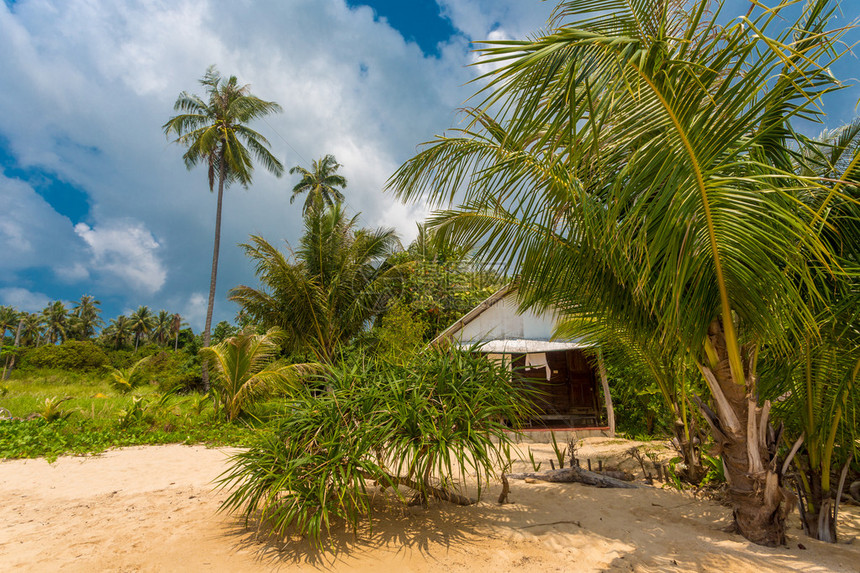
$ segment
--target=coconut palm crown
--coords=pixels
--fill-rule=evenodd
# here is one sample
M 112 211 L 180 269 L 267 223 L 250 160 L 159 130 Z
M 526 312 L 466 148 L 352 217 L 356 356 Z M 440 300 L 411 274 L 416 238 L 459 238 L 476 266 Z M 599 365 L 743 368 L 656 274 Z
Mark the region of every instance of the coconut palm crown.
M 312 205 L 318 202 L 330 207 L 336 203 L 344 200 L 344 194 L 336 188 L 345 188 L 347 184 L 346 178 L 336 172 L 341 166 L 332 154 L 327 154 L 324 158 L 312 161 L 312 167 L 310 171 L 298 165 L 290 169 L 289 174 L 301 174 L 301 179 L 293 188 L 290 203 L 292 204 L 299 195 L 306 192 L 306 199 L 303 208 L 303 214 L 307 214 Z

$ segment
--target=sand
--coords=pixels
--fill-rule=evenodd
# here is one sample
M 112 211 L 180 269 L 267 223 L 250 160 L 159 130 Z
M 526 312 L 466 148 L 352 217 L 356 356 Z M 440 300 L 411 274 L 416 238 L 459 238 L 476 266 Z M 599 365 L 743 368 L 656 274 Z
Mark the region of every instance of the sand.
M 730 522 L 730 509 L 713 502 L 667 489 L 607 490 L 572 484 L 512 482 L 511 505 L 497 506 L 498 485 L 477 505 L 463 508 L 436 501 L 427 508 L 388 507 L 378 515 L 373 531 L 357 538 L 351 533 L 335 531 L 329 551 L 317 551 L 301 538 L 283 543 L 261 538 L 235 518 L 217 511 L 225 493 L 213 489 L 212 481 L 227 467 L 229 451 L 195 446 L 172 445 L 115 450 L 94 457 L 64 457 L 49 465 L 45 460 L 17 460 L 0 462 L 0 571 L 373 571 L 463 572 L 492 571 L 548 572 L 553 571 L 747 571 L 860 572 L 860 522 L 857 505 L 843 512 L 844 540 L 834 546 L 811 540 L 802 535 L 796 514 L 791 518 L 788 547 L 762 548 L 721 530 Z M 581 453 L 596 457 L 628 447 L 624 442 L 608 440 L 582 448 Z M 531 446 L 546 468 L 553 453 L 547 446 Z M 520 462 L 513 470 L 527 471 L 526 462 Z

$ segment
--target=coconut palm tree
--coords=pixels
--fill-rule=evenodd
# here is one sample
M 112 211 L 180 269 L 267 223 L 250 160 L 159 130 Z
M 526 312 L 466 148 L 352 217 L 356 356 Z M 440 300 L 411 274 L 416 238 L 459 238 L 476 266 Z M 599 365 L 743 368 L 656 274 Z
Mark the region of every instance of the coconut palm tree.
M 212 65 L 200 81 L 206 91 L 206 99 L 182 91 L 173 108 L 182 113 L 169 119 L 163 127 L 166 135 L 176 134 L 176 142 L 188 148 L 183 157 L 186 167 L 190 169 L 201 163 L 207 166 L 210 192 L 214 190 L 216 181 L 218 188 L 213 256 L 207 312 L 203 337 L 206 347 L 210 342 L 210 332 L 214 303 L 220 242 L 221 215 L 224 189 L 235 181 L 247 188 L 252 180 L 253 167 L 252 156 L 270 172 L 280 177 L 284 167 L 269 151 L 267 138 L 246 126 L 249 122 L 281 110 L 279 104 L 262 100 L 250 93 L 248 85 L 240 86 L 235 75 L 225 80 Z M 208 372 L 204 361 L 203 374 L 204 387 L 208 391 Z
M 332 363 L 335 359 L 339 345 L 348 341 L 367 326 L 368 322 L 383 310 L 388 296 L 385 286 L 400 270 L 385 263 L 399 242 L 391 229 L 356 229 L 357 217 L 348 218 L 341 204 L 336 202 L 331 208 L 312 206 L 305 219 L 305 230 L 294 256 L 285 255 L 260 236 L 251 236 L 251 243 L 242 245 L 248 257 L 254 261 L 263 289 L 242 285 L 232 290 L 230 298 L 241 306 L 243 312 L 265 327 L 279 327 L 286 332 L 285 345 L 293 351 L 311 351 L 320 362 Z
M 6 334 L 9 329 L 14 330 L 16 328 L 19 321 L 19 314 L 12 306 L 0 306 L 0 346 L 6 346 Z
M 100 318 L 101 309 L 99 308 L 100 302 L 90 295 L 83 295 L 78 303 L 73 307 L 70 318 L 73 333 L 76 339 L 85 340 L 94 336 L 96 329 L 105 324 Z
M 165 345 L 173 332 L 174 320 L 175 315 L 171 314 L 162 309 L 154 319 L 152 331 L 152 335 L 159 345 Z
M 200 350 L 201 355 L 207 357 L 213 365 L 215 384 L 213 385 L 220 404 L 224 407 L 228 421 L 234 420 L 256 401 L 274 391 L 295 386 L 298 375 L 310 369 L 310 365 L 298 364 L 286 365 L 272 362 L 280 351 L 280 342 L 284 334 L 278 328 L 272 328 L 262 335 L 247 330 L 212 347 L 205 347 Z
M 63 341 L 67 339 L 70 328 L 69 321 L 69 314 L 64 304 L 60 301 L 55 301 L 45 308 L 42 312 L 47 337 L 50 344 L 55 344 Z
M 23 323 L 21 327 L 22 344 L 26 346 L 40 346 L 43 335 L 45 323 L 44 318 L 40 313 L 27 313 L 22 317 Z
M 785 423 L 785 432 L 792 452 L 796 452 L 794 475 L 803 527 L 808 535 L 822 541 L 836 542 L 838 506 L 848 469 L 853 458 L 857 457 L 858 429 L 852 415 L 860 406 L 860 393 L 857 386 L 860 367 L 860 282 L 857 269 L 860 264 L 860 207 L 852 201 L 832 202 L 830 196 L 835 187 L 860 181 L 858 147 L 860 143 L 860 119 L 833 131 L 826 131 L 816 140 L 810 141 L 799 158 L 798 172 L 824 177 L 833 183 L 807 198 L 804 206 L 813 210 L 828 209 L 827 225 L 820 232 L 838 258 L 842 273 L 821 275 L 823 297 L 810 298 L 810 306 L 817 309 L 820 326 L 818 336 L 796 336 L 788 352 L 766 352 L 767 363 L 761 374 L 762 390 L 774 396 L 788 397 L 775 402 L 774 411 Z M 857 186 L 849 186 L 846 191 L 857 198 Z M 832 474 L 839 476 L 834 484 Z M 791 457 L 782 464 L 787 467 Z
M 336 203 L 344 201 L 344 195 L 336 187 L 345 188 L 347 184 L 347 180 L 336 172 L 342 165 L 338 163 L 333 155 L 327 154 L 323 159 L 313 160 L 310 172 L 299 164 L 289 170 L 290 175 L 298 173 L 301 177 L 300 181 L 293 187 L 290 203 L 292 204 L 299 195 L 306 193 L 305 203 L 303 207 L 303 214 L 307 214 L 311 206 L 319 202 L 330 207 Z
M 775 435 L 767 431 L 771 404 L 759 395 L 757 367 L 761 347 L 788 349 L 792 334 L 815 333 L 819 324 L 807 301 L 816 288 L 815 273 L 836 263 L 818 231 L 826 212 L 797 208 L 800 198 L 825 186 L 823 181 L 792 172 L 796 147 L 792 118 L 819 119 L 818 97 L 839 87 L 828 68 L 839 53 L 834 46 L 842 32 L 826 29 L 833 7 L 824 0 L 812 1 L 797 21 L 782 27 L 794 2 L 785 1 L 765 11 L 753 6 L 749 14 L 724 23 L 709 2 L 595 0 L 559 3 L 550 33 L 530 41 L 493 43 L 484 54 L 495 66 L 487 75 L 482 108 L 499 110 L 498 119 L 479 109 L 471 112 L 472 123 L 456 137 L 439 137 L 398 170 L 389 184 L 406 200 L 426 195 L 437 207 L 447 207 L 431 220 L 440 234 L 476 247 L 477 257 L 520 275 L 523 307 L 557 307 L 566 313 L 589 312 L 589 307 L 641 331 L 654 324 L 653 337 L 672 352 L 687 351 L 710 390 L 710 403 L 698 403 L 724 462 L 736 528 L 751 541 L 771 546 L 785 543 L 785 516 L 795 496 L 783 486 Z M 834 188 L 829 200 L 839 202 L 841 194 Z
M 119 349 L 127 343 L 132 334 L 131 322 L 128 317 L 121 315 L 116 318 L 111 320 L 110 325 L 102 331 L 102 336 L 111 344 L 113 345 L 115 349 Z
M 140 341 L 143 337 L 149 336 L 156 322 L 156 318 L 147 306 L 141 306 L 129 316 L 129 325 L 130 329 L 134 335 L 134 349 L 138 349 Z

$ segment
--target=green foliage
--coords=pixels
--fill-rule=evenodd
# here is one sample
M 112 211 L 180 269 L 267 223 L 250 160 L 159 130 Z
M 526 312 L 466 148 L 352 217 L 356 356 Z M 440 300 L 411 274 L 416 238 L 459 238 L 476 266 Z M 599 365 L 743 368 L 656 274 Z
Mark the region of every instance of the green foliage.
M 672 412 L 654 378 L 649 372 L 643 371 L 642 365 L 630 359 L 625 359 L 617 353 L 606 352 L 605 357 L 607 376 L 612 393 L 618 432 L 639 436 L 664 436 L 672 432 Z
M 529 459 L 534 472 L 538 472 L 542 466 L 542 462 L 537 462 L 535 459 L 534 454 L 531 449 L 530 447 L 528 450 Z
M 379 357 L 388 362 L 403 364 L 410 361 L 414 355 L 423 345 L 424 337 L 427 327 L 420 319 L 416 319 L 405 305 L 397 300 L 382 317 L 381 327 L 377 329 L 378 351 Z
M 431 351 L 422 354 L 405 367 L 359 358 L 330 367 L 324 380 L 327 390 L 319 393 L 302 392 L 290 404 L 290 411 L 271 432 L 265 432 L 249 450 L 234 455 L 233 465 L 220 480 L 221 485 L 232 489 L 223 508 L 244 513 L 246 519 L 258 516 L 278 534 L 284 535 L 290 527 L 319 543 L 335 521 L 344 521 L 354 528 L 370 519 L 369 480 L 384 486 L 408 486 L 426 500 L 434 486 L 455 489 L 464 482 L 466 471 L 477 476 L 479 491 L 497 467 L 504 464 L 505 445 L 509 440 L 505 418 L 516 424 L 523 414 L 522 405 L 528 403 L 511 383 L 509 372 L 502 366 L 466 352 Z
M 312 353 L 319 362 L 333 362 L 341 351 L 341 347 L 367 328 L 368 323 L 383 311 L 388 301 L 391 282 L 398 278 L 400 269 L 387 262 L 397 243 L 396 235 L 390 229 L 363 229 L 357 227 L 358 217 L 349 218 L 343 206 L 337 203 L 329 209 L 311 208 L 304 220 L 305 229 L 298 248 L 294 253 L 283 253 L 260 236 L 251 236 L 251 243 L 242 246 L 255 265 L 262 287 L 258 289 L 243 285 L 232 289 L 230 299 L 238 303 L 249 319 L 266 328 L 277 327 L 288 333 L 284 343 L 288 351 Z
M 70 416 L 72 412 L 70 411 L 63 411 L 60 407 L 61 404 L 71 399 L 71 397 L 60 398 L 55 396 L 54 397 L 46 398 L 42 407 L 35 412 L 41 418 L 48 423 L 55 422 L 59 420 L 64 420 Z
M 189 391 L 201 387 L 200 359 L 185 352 L 175 352 L 171 350 L 160 349 L 157 353 L 150 355 L 148 361 L 143 365 L 142 376 L 156 386 L 159 392 L 182 391 Z
M 209 360 L 213 378 L 212 389 L 230 422 L 235 419 L 257 402 L 276 391 L 283 391 L 296 387 L 298 376 L 312 369 L 312 365 L 272 363 L 273 358 L 279 353 L 283 332 L 276 328 L 271 328 L 265 335 L 259 335 L 250 330 L 228 339 L 217 345 L 201 349 L 201 355 Z
M 22 359 L 22 368 L 37 369 L 35 368 L 58 369 L 87 372 L 101 369 L 109 364 L 109 358 L 102 348 L 90 341 L 78 341 L 70 340 L 58 345 L 46 345 L 26 351 Z
M 168 392 L 160 395 L 140 396 L 133 396 L 131 404 L 125 409 L 119 411 L 118 422 L 120 428 L 125 429 L 131 426 L 144 424 L 151 425 L 155 423 L 160 419 L 174 417 L 179 415 L 176 409 L 177 404 L 173 404 L 174 392 Z
M 567 447 L 561 448 L 557 442 L 556 437 L 554 432 L 550 432 L 553 451 L 556 457 L 558 464 L 558 469 L 563 469 L 565 464 L 565 460 L 567 451 Z
M 292 204 L 299 195 L 306 193 L 306 199 L 303 208 L 303 214 L 307 214 L 311 208 L 318 208 L 324 205 L 330 207 L 344 200 L 344 194 L 336 187 L 345 188 L 347 184 L 347 180 L 336 172 L 341 166 L 332 154 L 327 154 L 323 159 L 313 160 L 310 171 L 299 165 L 295 166 L 289 170 L 289 174 L 299 174 L 302 178 L 293 188 L 290 203 Z
M 112 369 L 109 373 L 111 387 L 119 392 L 124 394 L 129 392 L 141 384 L 144 379 L 144 365 L 151 360 L 152 357 L 146 357 L 141 359 L 128 369 Z
M 232 325 L 226 321 L 220 321 L 214 328 L 212 332 L 211 339 L 212 344 L 217 344 L 227 339 L 240 333 L 242 331 L 239 327 Z
M 707 471 L 705 476 L 700 483 L 701 486 L 716 485 L 722 484 L 726 482 L 725 469 L 722 459 L 718 456 L 712 456 L 708 454 L 703 454 L 702 456 L 705 467 Z
M 172 423 L 155 427 L 132 424 L 123 430 L 116 422 L 108 423 L 86 419 L 70 419 L 49 423 L 40 418 L 35 420 L 0 420 L 0 458 L 28 458 L 45 457 L 50 463 L 60 455 L 73 455 L 94 454 L 116 447 L 176 443 L 243 446 L 251 442 L 252 430 L 246 427 L 198 419 L 176 420 Z

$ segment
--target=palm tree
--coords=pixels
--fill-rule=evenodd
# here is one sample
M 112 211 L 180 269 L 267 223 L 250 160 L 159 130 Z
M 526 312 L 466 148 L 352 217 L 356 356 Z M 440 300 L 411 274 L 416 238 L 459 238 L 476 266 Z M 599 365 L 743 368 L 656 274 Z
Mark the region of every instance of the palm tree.
M 283 332 L 276 328 L 271 328 L 263 336 L 248 330 L 211 347 L 205 347 L 200 350 L 201 355 L 209 358 L 214 367 L 216 383 L 214 387 L 220 403 L 225 409 L 228 421 L 232 421 L 256 401 L 275 390 L 287 388 L 295 385 L 297 376 L 309 369 L 309 365 L 299 364 L 286 365 L 271 362 L 279 352 Z
M 102 336 L 117 349 L 125 345 L 132 333 L 131 322 L 128 317 L 121 315 L 111 321 L 110 325 L 102 332 Z
M 50 344 L 54 344 L 66 340 L 68 336 L 69 325 L 68 320 L 69 316 L 65 305 L 60 301 L 55 301 L 45 308 L 42 313 L 45 324 L 46 333 Z
M 44 317 L 38 313 L 27 313 L 22 319 L 23 322 L 21 328 L 22 343 L 25 345 L 39 346 L 43 335 L 43 331 L 45 324 Z
M 161 310 L 154 320 L 152 331 L 152 335 L 160 345 L 166 345 L 167 341 L 172 333 L 174 324 L 174 315 L 169 313 L 165 310 Z
M 385 286 L 400 270 L 385 263 L 398 241 L 393 231 L 385 229 L 356 229 L 357 216 L 349 220 L 340 202 L 329 208 L 312 207 L 305 219 L 305 232 L 293 257 L 286 255 L 259 236 L 251 236 L 251 244 L 242 245 L 246 253 L 254 262 L 263 288 L 257 289 L 243 285 L 232 290 L 230 298 L 241 306 L 243 312 L 265 327 L 279 327 L 287 333 L 285 344 L 293 351 L 309 351 L 315 354 L 318 361 L 330 363 L 335 360 L 339 345 L 348 341 L 367 326 L 368 322 L 383 310 L 388 297 Z
M 830 212 L 821 234 L 837 257 L 843 274 L 821 276 L 823 298 L 809 298 L 811 307 L 816 309 L 820 327 L 818 336 L 795 337 L 790 346 L 790 352 L 765 352 L 768 362 L 761 374 L 761 387 L 773 396 L 791 396 L 775 403 L 774 410 L 785 423 L 785 434 L 796 455 L 793 459 L 796 469 L 794 474 L 803 528 L 809 536 L 823 541 L 836 542 L 838 505 L 847 471 L 857 450 L 858 430 L 850 412 L 860 406 L 857 380 L 860 369 L 860 309 L 860 285 L 857 270 L 860 261 L 860 206 L 850 201 L 825 204 L 836 186 L 859 181 L 857 148 L 860 143 L 860 118 L 834 131 L 826 131 L 816 140 L 810 141 L 799 158 L 798 171 L 837 182 L 806 198 L 806 207 L 816 211 L 826 207 Z M 831 478 L 833 472 L 840 476 L 835 485 Z M 782 465 L 792 462 L 790 457 Z
M 280 177 L 284 167 L 268 150 L 269 140 L 247 126 L 248 122 L 281 110 L 279 104 L 262 100 L 249 93 L 249 86 L 240 86 L 236 77 L 232 75 L 225 81 L 212 65 L 200 81 L 207 93 L 207 99 L 182 91 L 173 108 L 184 113 L 173 117 L 163 126 L 166 135 L 176 134 L 176 142 L 188 147 L 183 159 L 188 170 L 201 163 L 207 164 L 209 188 L 213 192 L 217 179 L 218 189 L 213 256 L 207 312 L 203 337 L 206 347 L 210 342 L 210 332 L 214 303 L 220 240 L 221 217 L 224 188 L 235 181 L 247 188 L 251 183 L 253 170 L 252 155 L 270 172 Z M 204 361 L 203 372 L 204 388 L 209 391 L 208 371 Z
M 301 193 L 307 193 L 305 203 L 303 207 L 303 214 L 307 214 L 312 205 L 320 202 L 329 207 L 344 200 L 344 195 L 335 187 L 346 188 L 347 180 L 336 172 L 342 165 L 338 163 L 333 155 L 328 154 L 320 160 L 313 160 L 310 172 L 298 164 L 289 170 L 290 175 L 297 173 L 301 175 L 301 179 L 293 188 L 290 200 L 291 205 Z
M 4 362 L 2 380 L 7 380 L 14 365 L 16 354 L 15 350 L 18 346 L 22 325 L 23 313 L 20 313 L 10 306 L 0 306 L 0 350 L 4 355 Z M 14 349 L 7 354 L 6 343 L 6 332 L 11 329 L 14 334 Z
M 797 21 L 768 38 L 769 25 L 789 16 L 791 1 L 723 23 L 705 0 L 686 5 L 668 0 L 632 3 L 621 0 L 562 3 L 556 8 L 553 32 L 530 41 L 495 43 L 484 52 L 497 66 L 488 75 L 484 109 L 501 109 L 499 120 L 480 110 L 471 110 L 472 123 L 456 137 L 439 137 L 397 171 L 389 184 L 406 200 L 427 194 L 436 206 L 449 206 L 431 220 L 441 235 L 475 246 L 478 258 L 519 275 L 522 307 L 557 307 L 569 315 L 594 310 L 640 332 L 655 324 L 652 336 L 670 352 L 687 351 L 710 389 L 711 404 L 698 403 L 724 461 L 737 530 L 750 540 L 767 546 L 785 543 L 785 516 L 795 496 L 783 487 L 775 434 L 767 431 L 771 404 L 759 394 L 757 368 L 760 347 L 787 348 L 792 334 L 815 333 L 818 324 L 806 301 L 817 285 L 814 275 L 835 262 L 818 231 L 826 212 L 797 208 L 800 198 L 824 185 L 820 180 L 791 173 L 796 146 L 790 120 L 796 116 L 817 119 L 822 114 L 812 103 L 838 87 L 828 68 L 838 53 L 834 46 L 842 32 L 825 29 L 833 8 L 824 0 L 812 2 Z M 841 200 L 836 189 L 829 200 Z
M 104 324 L 100 317 L 101 309 L 99 308 L 100 302 L 90 295 L 83 295 L 79 301 L 72 310 L 71 317 L 72 329 L 76 338 L 81 340 L 85 340 L 94 336 L 96 329 Z
M 156 319 L 149 308 L 145 306 L 141 306 L 129 316 L 129 326 L 134 335 L 134 349 L 138 349 L 141 338 L 150 334 L 155 323 Z
M 5 346 L 6 342 L 6 332 L 11 329 L 13 330 L 16 328 L 19 321 L 19 314 L 12 306 L 0 306 L 0 346 Z

